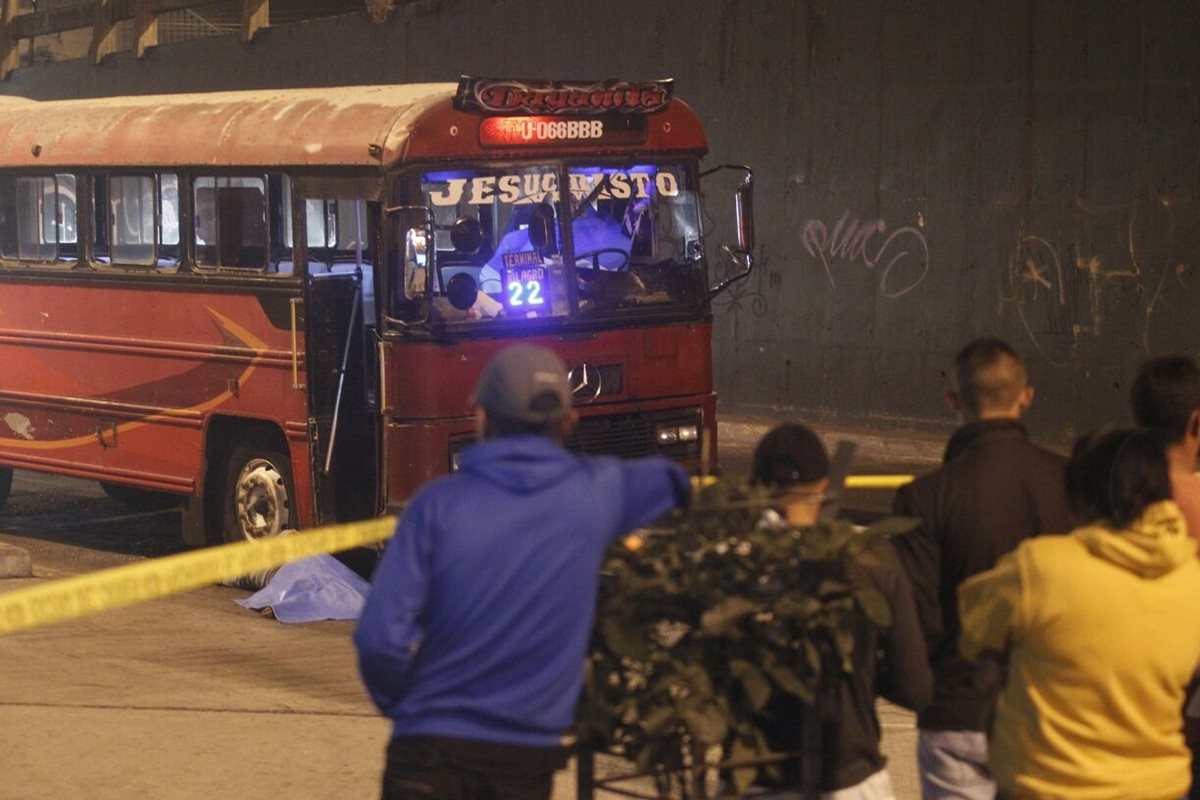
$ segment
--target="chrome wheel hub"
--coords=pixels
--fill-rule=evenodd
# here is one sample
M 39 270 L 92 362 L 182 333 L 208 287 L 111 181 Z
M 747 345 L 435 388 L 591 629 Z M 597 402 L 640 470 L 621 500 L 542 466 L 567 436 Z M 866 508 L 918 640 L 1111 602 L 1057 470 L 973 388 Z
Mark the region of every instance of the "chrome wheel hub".
M 289 527 L 290 519 L 290 501 L 284 476 L 271 462 L 261 459 L 254 459 L 244 466 L 237 479 L 234 499 L 236 516 L 239 529 L 243 537 L 250 540 L 276 536 Z

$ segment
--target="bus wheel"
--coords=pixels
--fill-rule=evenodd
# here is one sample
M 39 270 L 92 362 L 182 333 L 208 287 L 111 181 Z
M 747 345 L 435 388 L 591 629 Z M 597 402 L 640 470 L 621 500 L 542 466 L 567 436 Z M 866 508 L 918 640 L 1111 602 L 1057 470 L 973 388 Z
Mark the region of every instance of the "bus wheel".
M 0 509 L 3 508 L 10 494 L 13 477 L 13 472 L 11 468 L 4 467 L 0 467 Z
M 281 453 L 262 446 L 237 446 L 230 454 L 226 464 L 223 486 L 223 535 L 226 542 L 253 540 L 275 536 L 295 526 L 292 505 L 294 492 L 290 459 Z
M 101 481 L 100 485 L 104 492 L 112 499 L 131 509 L 142 511 L 156 511 L 176 507 L 180 502 L 180 496 L 169 493 L 160 492 L 114 483 Z

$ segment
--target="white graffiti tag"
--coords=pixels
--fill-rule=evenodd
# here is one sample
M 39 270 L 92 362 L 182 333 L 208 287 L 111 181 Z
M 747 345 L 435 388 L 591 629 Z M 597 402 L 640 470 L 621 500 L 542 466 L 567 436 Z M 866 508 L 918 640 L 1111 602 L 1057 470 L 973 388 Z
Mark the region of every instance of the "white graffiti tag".
M 809 219 L 804 222 L 801 233 L 802 244 L 807 252 L 821 261 L 831 287 L 837 289 L 831 262 L 860 263 L 871 271 L 881 266 L 879 289 L 882 295 L 889 298 L 898 298 L 915 289 L 927 277 L 930 257 L 928 244 L 923 234 L 916 228 L 908 226 L 897 228 L 887 235 L 887 224 L 880 218 L 860 220 L 846 210 L 831 231 L 822 219 Z

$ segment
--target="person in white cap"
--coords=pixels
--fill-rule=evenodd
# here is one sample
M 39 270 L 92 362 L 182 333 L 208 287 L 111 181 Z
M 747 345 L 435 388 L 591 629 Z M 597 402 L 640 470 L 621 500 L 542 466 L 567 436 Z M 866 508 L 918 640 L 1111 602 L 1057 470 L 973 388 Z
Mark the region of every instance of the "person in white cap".
M 563 734 L 572 723 L 595 611 L 598 576 L 606 549 L 618 537 L 689 501 L 689 477 L 676 465 L 660 457 L 634 461 L 578 456 L 563 449 L 562 440 L 575 423 L 564 363 L 551 350 L 519 344 L 498 352 L 482 374 L 473 401 L 481 442 L 463 453 L 458 472 L 425 486 L 411 501 L 383 555 L 355 635 L 361 672 L 373 701 L 394 723 L 383 782 L 383 798 L 547 800 L 554 772 L 566 763 Z

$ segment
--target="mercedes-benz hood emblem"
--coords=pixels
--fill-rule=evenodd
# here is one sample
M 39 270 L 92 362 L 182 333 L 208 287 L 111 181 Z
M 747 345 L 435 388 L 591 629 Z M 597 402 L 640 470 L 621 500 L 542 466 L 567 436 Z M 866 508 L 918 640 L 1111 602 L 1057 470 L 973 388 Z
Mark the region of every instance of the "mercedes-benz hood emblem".
M 576 403 L 584 404 L 592 402 L 599 397 L 602 389 L 602 380 L 600 370 L 594 365 L 584 360 L 571 368 L 568 374 L 568 382 L 573 398 Z

